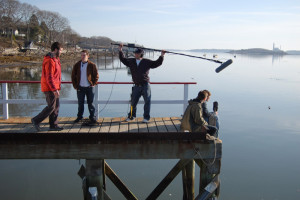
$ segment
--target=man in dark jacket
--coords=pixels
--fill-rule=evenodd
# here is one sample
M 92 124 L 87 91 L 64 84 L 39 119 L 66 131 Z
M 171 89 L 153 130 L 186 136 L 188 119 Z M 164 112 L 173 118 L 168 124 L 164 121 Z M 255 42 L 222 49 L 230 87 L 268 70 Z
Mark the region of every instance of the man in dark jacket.
M 97 69 L 96 65 L 92 62 L 88 60 L 89 56 L 89 52 L 87 50 L 83 50 L 82 52 L 81 50 L 81 61 L 79 61 L 73 66 L 72 75 L 72 81 L 73 87 L 77 90 L 78 106 L 78 110 L 77 119 L 73 122 L 76 123 L 83 119 L 84 107 L 84 102 L 85 96 L 87 97 L 87 101 L 89 112 L 90 113 L 89 117 L 91 124 L 96 123 L 95 108 L 94 104 L 93 103 L 94 98 L 95 90 L 94 86 L 96 85 L 99 78 L 98 70 Z
M 130 121 L 136 117 L 136 107 L 140 97 L 143 96 L 145 102 L 144 107 L 144 118 L 143 122 L 146 123 L 150 120 L 151 93 L 151 90 L 149 80 L 149 70 L 155 68 L 159 67 L 162 63 L 165 52 L 166 51 L 162 50 L 161 55 L 157 60 L 153 61 L 148 59 L 144 59 L 143 56 L 144 52 L 141 48 L 137 48 L 134 53 L 135 53 L 135 58 L 125 58 L 122 49 L 123 45 L 120 43 L 119 52 L 119 57 L 121 62 L 126 66 L 130 68 L 134 85 L 132 88 L 131 101 L 131 108 L 126 121 Z

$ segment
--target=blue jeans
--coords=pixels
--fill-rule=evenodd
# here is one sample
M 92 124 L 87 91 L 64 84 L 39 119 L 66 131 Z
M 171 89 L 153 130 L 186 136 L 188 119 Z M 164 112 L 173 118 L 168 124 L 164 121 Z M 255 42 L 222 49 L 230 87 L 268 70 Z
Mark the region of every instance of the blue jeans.
M 209 134 L 210 135 L 215 137 L 218 138 L 218 128 L 214 126 L 208 125 L 205 126 L 210 130 L 207 131 Z
M 87 97 L 87 101 L 89 112 L 90 114 L 89 119 L 94 120 L 92 119 L 96 119 L 95 114 L 95 107 L 93 103 L 95 91 L 95 88 L 93 87 L 83 87 L 79 86 L 78 90 L 77 88 L 78 107 L 78 112 L 77 116 L 80 120 L 81 119 L 83 118 L 84 108 L 84 102 L 85 96 Z
M 149 120 L 150 118 L 151 97 L 151 90 L 150 85 L 151 84 L 147 83 L 141 86 L 136 86 L 136 85 L 132 87 L 131 102 L 132 110 L 132 114 L 131 111 L 128 113 L 128 117 L 136 117 L 136 107 L 141 96 L 143 96 L 144 102 L 145 100 L 144 109 L 144 119 L 145 119 Z
M 215 119 L 212 121 L 215 121 L 215 124 L 211 124 L 211 123 L 208 118 L 209 117 L 204 117 L 205 121 L 209 124 L 217 127 L 218 131 L 219 129 L 220 124 L 219 120 L 218 115 L 213 114 L 213 112 L 210 113 L 214 115 L 212 117 Z

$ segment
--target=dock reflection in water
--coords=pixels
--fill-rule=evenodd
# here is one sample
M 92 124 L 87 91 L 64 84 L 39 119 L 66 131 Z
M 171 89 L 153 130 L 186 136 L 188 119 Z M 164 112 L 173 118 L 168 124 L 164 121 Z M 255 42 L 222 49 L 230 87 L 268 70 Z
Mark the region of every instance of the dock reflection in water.
M 300 160 L 296 159 L 300 150 L 299 142 L 300 138 L 299 109 L 300 93 L 299 70 L 300 56 L 285 56 L 275 59 L 270 55 L 263 56 L 237 55 L 235 59 L 231 54 L 218 54 L 218 59 L 227 58 L 233 58 L 233 64 L 217 75 L 214 71 L 216 65 L 208 62 L 174 56 L 166 55 L 163 66 L 150 72 L 151 81 L 194 81 L 198 84 L 189 88 L 189 99 L 194 98 L 200 89 L 209 89 L 212 93 L 210 102 L 218 101 L 220 106 L 219 114 L 221 122 L 220 138 L 223 142 L 223 150 L 221 180 L 222 180 L 221 199 L 241 199 L 245 200 L 260 199 L 287 199 L 296 200 L 300 199 L 300 179 L 294 177 L 300 173 Z M 75 160 L 0 160 L 0 166 L 3 183 L 0 189 L 1 199 L 50 199 L 83 199 L 81 180 L 77 174 L 81 165 Z M 106 161 L 137 197 L 141 199 L 147 198 L 143 194 L 149 194 L 175 165 L 179 161 L 174 159 L 136 160 L 120 160 L 106 159 Z M 165 98 L 177 99 L 182 97 L 182 87 L 165 87 L 152 85 L 152 91 L 153 99 Z M 154 105 L 150 108 L 152 117 L 171 116 L 182 116 L 182 105 Z M 182 199 L 182 178 L 177 176 L 161 195 L 159 199 Z M 99 69 L 100 81 L 113 81 L 116 73 L 116 81 L 131 81 L 131 78 L 123 68 L 118 71 Z M 128 111 L 128 107 L 124 105 L 113 105 L 106 108 L 99 116 L 104 117 L 118 117 L 125 116 Z M 19 88 L 15 87 L 15 95 L 30 96 L 44 98 L 39 88 L 23 87 L 20 83 Z M 131 89 L 129 85 L 114 87 L 111 99 L 129 99 Z M 21 106 L 14 110 L 12 105 L 14 112 L 10 111 L 10 116 L 33 116 L 42 109 L 38 106 L 30 109 Z M 76 105 L 64 105 L 60 112 L 60 117 L 76 116 Z M 112 199 L 125 199 L 108 178 L 106 184 Z M 111 91 L 111 87 L 100 87 L 100 98 L 107 99 Z M 72 88 L 63 88 L 63 93 L 70 95 L 63 98 L 76 99 L 76 95 Z M 2 80 L 15 76 L 1 70 Z M 65 81 L 70 81 L 70 71 L 64 71 L 63 76 Z M 142 117 L 143 104 L 139 106 L 137 116 Z M 21 75 L 15 79 L 23 80 L 25 76 Z M 199 170 L 196 170 L 195 177 L 199 177 Z M 31 80 L 35 75 L 26 76 Z M 208 58 L 213 55 L 206 52 Z M 212 104 L 208 104 L 209 108 L 213 109 Z M 199 187 L 196 180 L 195 188 Z M 118 65 L 117 59 L 114 64 Z M 199 53 L 200 57 L 204 53 Z

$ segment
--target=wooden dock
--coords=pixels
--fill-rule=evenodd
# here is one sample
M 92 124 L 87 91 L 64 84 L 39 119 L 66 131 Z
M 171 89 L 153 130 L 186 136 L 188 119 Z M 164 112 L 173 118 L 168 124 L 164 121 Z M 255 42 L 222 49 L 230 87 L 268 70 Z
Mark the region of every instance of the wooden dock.
M 163 117 L 165 118 L 158 117 L 150 119 L 149 123 L 142 123 L 143 118 L 137 118 L 129 122 L 125 122 L 125 117 L 106 118 L 102 118 L 98 119 L 98 124 L 91 126 L 87 126 L 82 123 L 72 123 L 77 118 L 71 117 L 59 117 L 59 126 L 65 128 L 58 133 L 124 133 L 131 132 L 129 133 L 146 132 L 180 132 L 181 117 Z M 19 118 L 12 118 L 5 120 L 0 118 L 0 133 L 36 133 L 36 131 L 33 127 L 31 123 L 31 118 Z M 41 130 L 37 133 L 55 133 L 52 131 L 48 131 L 49 127 L 48 118 L 40 124 Z
M 86 159 L 86 166 L 82 168 L 81 176 L 86 182 L 83 183 L 83 190 L 85 199 L 91 199 L 88 188 L 96 187 L 98 192 L 98 199 L 110 199 L 105 188 L 105 177 L 107 176 L 115 185 L 119 189 L 126 199 L 137 199 L 135 196 L 111 168 L 106 164 L 105 159 L 179 159 L 178 163 L 169 172 L 147 198 L 150 200 L 157 198 L 180 172 L 182 172 L 182 176 L 184 196 L 183 199 L 195 199 L 205 200 L 214 195 L 219 196 L 219 175 L 221 167 L 222 147 L 222 141 L 217 138 L 211 137 L 205 133 L 190 133 L 180 131 L 181 117 L 162 117 L 152 118 L 149 123 L 143 123 L 142 118 L 138 118 L 129 122 L 125 122 L 125 118 L 100 118 L 97 125 L 87 126 L 82 123 L 72 123 L 76 118 L 66 117 L 61 117 L 58 124 L 65 129 L 58 132 L 49 131 L 49 126 L 47 121 L 41 122 L 41 131 L 37 132 L 31 123 L 30 118 L 12 118 L 5 120 L 0 118 L 0 159 Z M 195 162 L 201 168 L 200 173 L 200 184 L 198 196 L 195 198 L 194 183 Z
M 62 117 L 59 120 L 59 125 L 65 128 L 61 131 L 49 131 L 49 125 L 46 120 L 41 125 L 41 131 L 37 132 L 31 123 L 29 118 L 11 118 L 7 120 L 0 119 L 0 159 L 9 159 L 13 158 L 18 159 L 168 159 L 177 158 L 188 159 L 200 156 L 195 153 L 195 149 L 200 149 L 206 158 L 215 158 L 214 141 L 206 140 L 206 135 L 201 133 L 192 133 L 180 132 L 181 117 L 174 117 L 152 118 L 149 123 L 143 123 L 141 118 L 137 118 L 129 122 L 125 122 L 125 118 L 100 118 L 97 125 L 87 126 L 82 123 L 72 123 L 76 118 Z M 217 157 L 221 157 L 221 142 L 218 138 L 217 143 Z

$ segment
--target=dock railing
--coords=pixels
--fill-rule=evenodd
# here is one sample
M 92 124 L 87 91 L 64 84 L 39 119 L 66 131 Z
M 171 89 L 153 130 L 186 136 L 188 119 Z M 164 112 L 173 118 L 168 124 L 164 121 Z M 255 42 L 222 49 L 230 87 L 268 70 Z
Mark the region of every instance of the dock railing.
M 46 104 L 45 99 L 8 99 L 8 84 L 20 83 L 25 84 L 40 84 L 40 81 L 0 81 L 2 85 L 2 99 L 0 99 L 0 104 L 4 105 L 3 106 L 3 119 L 9 119 L 9 109 L 8 105 L 11 104 Z M 198 84 L 195 82 L 150 82 L 150 84 L 156 84 L 183 85 L 184 87 L 183 95 L 183 99 L 175 100 L 151 100 L 151 104 L 183 104 L 183 113 L 187 107 L 188 101 L 188 86 L 192 84 Z M 94 103 L 97 110 L 97 120 L 99 117 L 99 104 L 127 104 L 131 103 L 127 100 L 99 100 L 99 85 L 112 84 L 134 84 L 131 82 L 98 82 L 98 85 L 95 86 L 95 92 Z M 78 104 L 77 99 L 60 99 L 60 104 Z M 72 84 L 72 82 L 68 81 L 63 81 L 62 84 Z M 142 99 L 139 103 L 145 103 Z

